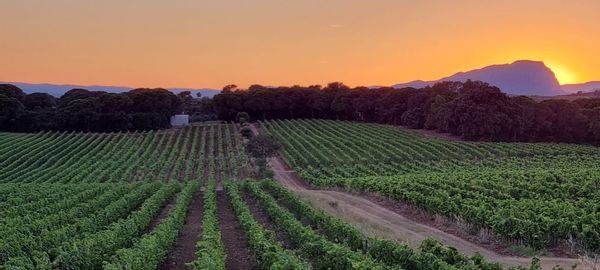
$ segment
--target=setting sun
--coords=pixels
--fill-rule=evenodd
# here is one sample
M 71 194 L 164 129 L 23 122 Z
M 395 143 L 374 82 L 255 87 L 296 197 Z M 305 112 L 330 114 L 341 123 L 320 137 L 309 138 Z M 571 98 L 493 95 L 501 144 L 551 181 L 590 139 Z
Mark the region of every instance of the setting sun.
M 580 82 L 578 77 L 577 74 L 570 69 L 563 65 L 558 63 L 552 62 L 546 62 L 545 64 L 553 71 L 556 77 L 560 84 L 569 84 L 578 83 Z

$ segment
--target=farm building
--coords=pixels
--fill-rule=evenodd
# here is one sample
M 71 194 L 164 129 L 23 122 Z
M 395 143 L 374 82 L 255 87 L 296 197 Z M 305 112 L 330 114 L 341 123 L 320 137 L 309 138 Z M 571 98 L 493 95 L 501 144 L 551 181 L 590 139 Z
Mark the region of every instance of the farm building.
M 178 114 L 180 115 L 175 115 L 170 118 L 170 120 L 171 126 L 176 127 L 180 127 L 189 125 L 189 115 L 185 114 Z

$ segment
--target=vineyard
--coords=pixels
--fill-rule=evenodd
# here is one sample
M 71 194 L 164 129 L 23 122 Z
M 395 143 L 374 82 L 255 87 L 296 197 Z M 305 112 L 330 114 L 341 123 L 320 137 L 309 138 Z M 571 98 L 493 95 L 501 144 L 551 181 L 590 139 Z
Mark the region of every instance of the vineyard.
M 355 227 L 316 208 L 275 181 L 254 179 L 254 163 L 245 150 L 239 126 L 235 124 L 216 124 L 186 127 L 182 129 L 133 133 L 101 133 L 47 132 L 32 134 L 0 133 L 0 269 L 373 269 L 504 269 L 499 263 L 490 262 L 480 255 L 468 256 L 433 239 L 424 240 L 418 249 L 394 240 L 368 237 Z M 596 191 L 599 183 L 594 176 L 595 148 L 563 145 L 462 143 L 432 140 L 386 126 L 328 121 L 280 121 L 262 123 L 262 129 L 280 138 L 285 146 L 281 152 L 303 178 L 316 186 L 340 186 L 356 190 L 378 191 L 395 199 L 408 201 L 429 211 L 466 220 L 511 239 L 543 244 L 570 236 L 583 240 L 591 248 L 597 243 L 600 198 Z
M 342 187 L 353 191 L 372 192 L 419 207 L 430 213 L 442 215 L 450 219 L 467 223 L 476 230 L 485 229 L 506 241 L 541 248 L 570 240 L 587 250 L 600 251 L 600 173 L 597 166 L 600 161 L 600 151 L 595 147 L 578 145 L 550 144 L 464 142 L 427 138 L 417 133 L 390 126 L 321 120 L 285 120 L 261 123 L 262 129 L 278 138 L 284 145 L 282 155 L 304 180 L 318 187 Z
M 115 182 L 181 181 L 200 180 L 205 181 L 210 170 L 208 161 L 215 159 L 211 168 L 230 173 L 233 177 L 241 179 L 250 176 L 251 172 L 248 160 L 235 125 L 224 125 L 220 126 L 196 126 L 173 131 L 153 131 L 142 133 L 120 133 L 102 134 L 96 133 L 46 132 L 28 135 L 5 133 L 0 134 L 0 183 L 82 183 Z M 229 155 L 236 157 L 229 159 Z
M 222 186 L 225 179 L 235 181 L 252 176 L 251 163 L 244 151 L 236 124 L 196 126 L 177 130 L 140 133 L 96 134 L 78 133 L 0 134 L 0 146 L 2 158 L 0 193 L 0 239 L 0 269 L 190 269 L 186 264 L 194 265 L 194 269 L 223 269 L 225 265 L 225 248 L 221 240 L 219 216 L 227 209 L 217 208 L 217 197 L 224 197 Z M 174 257 L 176 250 L 182 248 L 192 255 L 185 261 Z M 192 238 L 192 245 L 178 245 L 187 232 Z M 218 267 L 209 267 L 202 263 L 207 258 Z M 203 254 L 203 250 L 220 251 L 208 257 Z M 192 219 L 202 219 L 195 227 Z M 198 252 L 195 256 L 196 244 Z

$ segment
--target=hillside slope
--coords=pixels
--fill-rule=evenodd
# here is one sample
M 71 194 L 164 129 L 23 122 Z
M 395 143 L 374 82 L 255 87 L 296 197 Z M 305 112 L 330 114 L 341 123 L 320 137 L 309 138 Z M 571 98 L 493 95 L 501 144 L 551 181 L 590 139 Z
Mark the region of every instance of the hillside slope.
M 498 87 L 505 93 L 516 95 L 529 95 L 548 96 L 564 94 L 559 83 L 554 74 L 543 62 L 526 60 L 520 60 L 510 64 L 494 65 L 478 69 L 465 72 L 460 72 L 448 77 L 433 81 L 415 81 L 403 84 L 398 84 L 394 85 L 395 88 L 412 87 L 421 87 L 434 84 L 441 81 L 455 81 L 478 80 L 487 82 Z

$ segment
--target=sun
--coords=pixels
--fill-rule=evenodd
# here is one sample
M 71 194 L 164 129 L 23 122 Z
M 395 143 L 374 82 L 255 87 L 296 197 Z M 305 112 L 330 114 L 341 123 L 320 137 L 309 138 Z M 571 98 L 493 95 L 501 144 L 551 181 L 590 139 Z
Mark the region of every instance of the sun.
M 578 78 L 577 74 L 563 65 L 559 63 L 553 62 L 546 62 L 545 64 L 553 71 L 557 79 L 561 85 L 564 84 L 569 84 L 578 83 Z

